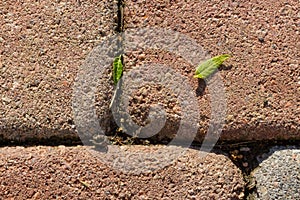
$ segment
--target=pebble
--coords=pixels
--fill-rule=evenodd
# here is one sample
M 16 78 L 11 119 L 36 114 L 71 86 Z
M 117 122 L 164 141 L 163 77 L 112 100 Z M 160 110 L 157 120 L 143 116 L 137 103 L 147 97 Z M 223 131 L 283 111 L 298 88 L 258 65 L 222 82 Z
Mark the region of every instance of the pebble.
M 145 60 L 146 56 L 143 52 L 142 54 L 141 54 L 138 56 L 140 60 Z
M 249 164 L 246 162 L 244 162 L 242 163 L 243 167 L 248 167 Z
M 242 152 L 246 152 L 250 151 L 250 148 L 248 147 L 241 147 L 240 150 Z
M 2 101 L 6 103 L 10 103 L 12 100 L 10 98 L 6 97 L 2 97 Z
M 148 94 L 148 92 L 146 88 L 143 88 L 142 93 L 143 96 L 147 96 Z

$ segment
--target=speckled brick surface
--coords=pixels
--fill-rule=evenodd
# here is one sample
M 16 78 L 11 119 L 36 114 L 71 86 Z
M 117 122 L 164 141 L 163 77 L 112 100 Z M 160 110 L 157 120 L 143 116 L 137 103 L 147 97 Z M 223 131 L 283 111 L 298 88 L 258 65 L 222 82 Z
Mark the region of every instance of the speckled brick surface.
M 71 102 L 73 84 L 79 67 L 91 50 L 107 37 L 114 34 L 117 24 L 117 2 L 113 1 L 35 1 L 26 0 L 24 1 L 1 1 L 0 6 L 0 74 L 0 138 L 7 140 L 22 140 L 29 138 L 41 139 L 56 136 L 63 138 L 69 137 L 76 138 Z
M 240 171 L 229 159 L 222 155 L 209 154 L 204 158 L 199 158 L 199 152 L 196 150 L 189 150 L 187 154 L 173 161 L 174 163 L 160 170 L 137 175 L 130 173 L 125 173 L 117 169 L 105 165 L 97 159 L 84 147 L 68 147 L 61 146 L 57 147 L 10 147 L 0 148 L 0 198 L 7 199 L 11 198 L 18 199 L 130 199 L 227 199 L 243 199 L 243 178 Z M 131 146 L 129 149 L 147 152 L 154 151 L 156 147 L 137 147 Z
M 227 53 L 232 56 L 221 69 L 219 74 L 222 78 L 226 89 L 227 105 L 226 124 L 220 138 L 224 140 L 242 140 L 283 139 L 300 138 L 300 77 L 299 54 L 300 44 L 299 40 L 300 28 L 299 5 L 298 0 L 281 1 L 269 0 L 261 2 L 255 1 L 233 1 L 229 0 L 223 1 L 213 0 L 207 1 L 197 0 L 185 1 L 177 0 L 173 1 L 157 0 L 152 1 L 134 0 L 126 0 L 124 16 L 125 30 L 133 31 L 137 28 L 151 28 L 158 29 L 163 28 L 173 30 L 193 39 L 212 56 Z M 196 66 L 191 65 L 185 60 L 168 52 L 162 52 L 146 49 L 127 52 L 127 69 L 147 63 L 161 63 L 172 66 L 176 70 L 188 77 L 195 92 L 197 92 L 198 82 L 192 78 Z M 209 92 L 206 88 L 201 96 L 197 96 L 201 111 L 202 119 L 196 140 L 200 140 L 206 132 L 210 115 L 210 107 Z M 139 110 L 141 106 L 137 106 L 135 110 Z M 136 117 L 136 121 L 141 120 Z

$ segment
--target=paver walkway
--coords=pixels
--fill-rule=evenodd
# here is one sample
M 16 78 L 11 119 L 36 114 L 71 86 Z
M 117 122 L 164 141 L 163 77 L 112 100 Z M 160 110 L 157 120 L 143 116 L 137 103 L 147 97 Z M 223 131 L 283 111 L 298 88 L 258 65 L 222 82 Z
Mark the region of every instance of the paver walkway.
M 224 84 L 227 110 L 225 114 L 225 125 L 220 139 L 228 141 L 251 140 L 300 139 L 300 100 L 299 33 L 300 29 L 299 4 L 298 0 L 280 1 L 270 0 L 262 2 L 210 1 L 158 1 L 126 0 L 123 9 L 123 25 L 119 23 L 125 34 L 129 31 L 134 32 L 139 28 L 151 28 L 157 30 L 171 30 L 176 33 L 173 41 L 180 40 L 182 35 L 190 39 L 203 48 L 206 56 L 227 53 L 232 55 L 217 75 Z M 78 71 L 82 70 L 84 61 L 95 47 L 117 34 L 118 24 L 118 10 L 116 1 L 37 1 L 26 0 L 21 2 L 0 1 L 0 143 L 32 141 L 79 141 L 72 111 L 72 98 L 74 81 Z M 211 153 L 205 158 L 198 157 L 198 151 L 192 150 L 181 160 L 157 172 L 140 175 L 125 174 L 105 165 L 94 157 L 83 147 L 6 147 L 0 148 L 0 199 L 52 199 L 56 198 L 77 199 L 97 199 L 101 198 L 112 199 L 243 199 L 244 184 L 240 170 L 225 156 Z M 196 140 L 201 141 L 207 130 L 210 118 L 211 93 L 203 82 L 192 78 L 195 68 L 202 57 L 196 57 L 191 61 L 170 52 L 138 48 L 125 53 L 125 73 L 145 63 L 158 63 L 170 66 L 186 77 L 200 106 L 201 119 Z M 180 116 L 176 96 L 171 92 L 145 86 L 140 92 L 135 94 L 137 104 L 132 103 L 130 111 L 135 122 L 146 118 L 147 104 L 161 100 L 169 114 L 169 121 L 160 138 L 164 139 L 171 136 Z M 262 196 L 273 193 L 268 198 L 283 194 L 274 183 L 265 182 L 260 173 L 269 172 L 270 180 L 276 177 L 271 174 L 275 160 L 280 167 L 282 160 L 286 161 L 285 165 L 299 166 L 296 154 L 282 153 L 265 161 L 256 172 L 258 194 Z M 115 128 L 109 108 L 109 101 L 114 92 L 110 71 L 108 69 L 96 95 L 96 104 L 97 114 L 103 118 L 102 124 L 108 132 Z M 297 191 L 283 198 L 289 199 L 298 198 L 297 194 L 299 185 L 297 181 L 287 187 L 283 182 L 278 183 L 284 190 L 284 196 L 290 191 Z M 187 48 L 194 45 L 179 44 L 179 50 L 188 54 Z M 135 146 L 131 148 L 141 151 L 152 151 L 150 146 L 141 150 Z

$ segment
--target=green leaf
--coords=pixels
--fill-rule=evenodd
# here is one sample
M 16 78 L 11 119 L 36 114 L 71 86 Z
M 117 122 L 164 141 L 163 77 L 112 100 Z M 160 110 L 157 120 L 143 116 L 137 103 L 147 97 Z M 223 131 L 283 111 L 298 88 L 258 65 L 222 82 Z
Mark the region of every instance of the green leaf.
M 114 58 L 113 67 L 113 80 L 115 85 L 117 85 L 118 81 L 121 79 L 123 72 L 123 68 L 122 55 L 118 56 Z
M 227 54 L 223 54 L 223 55 L 216 56 L 210 59 L 205 61 L 198 66 L 195 73 L 194 78 L 199 78 L 204 79 L 210 76 L 217 68 L 221 66 L 224 61 L 230 57 L 231 56 Z

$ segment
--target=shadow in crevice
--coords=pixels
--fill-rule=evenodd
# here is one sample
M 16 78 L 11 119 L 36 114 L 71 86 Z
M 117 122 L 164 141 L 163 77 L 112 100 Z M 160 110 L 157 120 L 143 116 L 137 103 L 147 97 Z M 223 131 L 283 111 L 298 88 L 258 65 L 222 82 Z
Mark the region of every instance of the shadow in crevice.
M 55 146 L 62 145 L 69 146 L 82 145 L 82 143 L 76 132 L 72 130 L 65 130 L 42 128 L 2 128 L 0 131 L 0 147 L 4 147 L 6 146 L 10 147 L 15 146 L 40 146 L 38 145 L 47 146 Z
M 207 84 L 206 83 L 204 79 L 198 79 L 198 86 L 196 90 L 196 95 L 197 97 L 205 95 L 204 94 L 204 92 Z

